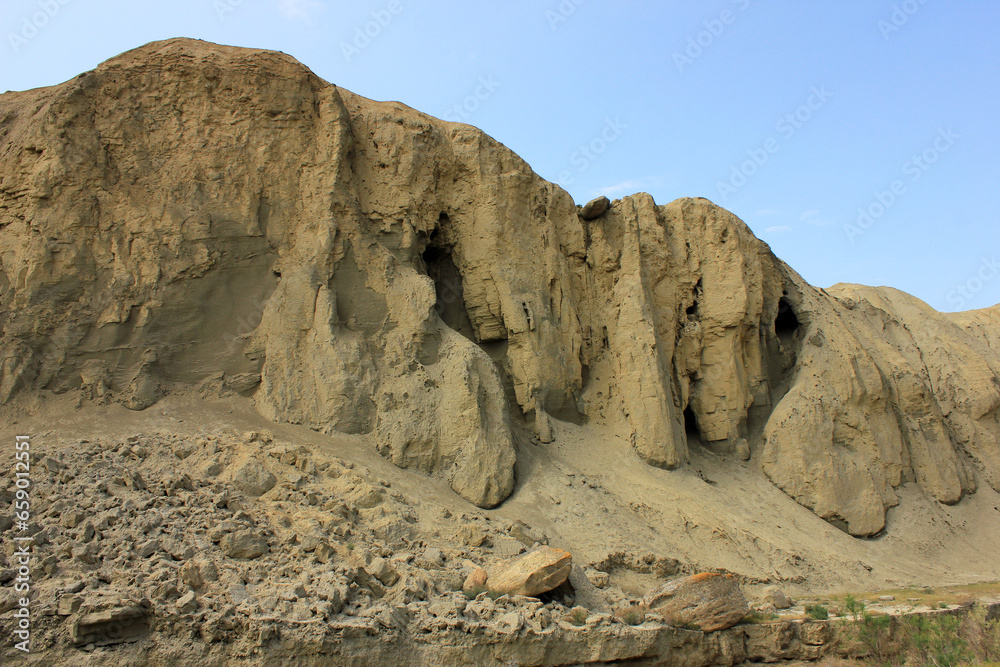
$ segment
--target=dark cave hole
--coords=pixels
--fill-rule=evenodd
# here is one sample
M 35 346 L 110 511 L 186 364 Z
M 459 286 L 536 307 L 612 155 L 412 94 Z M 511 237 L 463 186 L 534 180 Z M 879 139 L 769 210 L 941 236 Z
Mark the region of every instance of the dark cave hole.
M 701 443 L 701 439 L 700 430 L 697 423 L 697 420 L 690 406 L 685 408 L 683 413 L 687 443 Z
M 693 318 L 697 317 L 698 311 L 698 303 L 696 299 L 690 306 L 686 308 L 686 313 L 689 318 Z
M 444 323 L 470 340 L 476 343 L 473 327 L 465 307 L 462 277 L 454 261 L 451 248 L 443 244 L 441 234 L 437 230 L 431 235 L 428 246 L 421 255 L 428 275 L 434 281 L 436 294 L 435 310 Z M 442 218 L 446 220 L 447 216 L 442 213 Z
M 799 327 L 800 323 L 795 313 L 791 303 L 784 296 L 779 300 L 778 311 L 774 324 L 775 333 L 780 340 L 784 342 L 792 338 L 792 337 Z

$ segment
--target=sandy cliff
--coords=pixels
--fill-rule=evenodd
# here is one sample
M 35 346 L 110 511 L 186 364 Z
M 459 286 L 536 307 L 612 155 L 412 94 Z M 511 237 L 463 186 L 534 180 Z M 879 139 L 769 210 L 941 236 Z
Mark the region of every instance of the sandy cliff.
M 397 103 L 372 102 L 326 82 L 286 55 L 178 39 L 141 46 L 59 86 L 0 95 L 0 402 L 23 390 L 78 391 L 88 400 L 146 409 L 177 387 L 198 384 L 249 396 L 266 419 L 368 437 L 381 454 L 400 467 L 446 478 L 455 491 L 479 507 L 496 507 L 512 492 L 518 438 L 551 442 L 558 422 L 601 426 L 628 439 L 643 462 L 670 470 L 686 464 L 694 448 L 750 459 L 787 495 L 855 536 L 879 534 L 903 484 L 913 481 L 934 500 L 951 505 L 985 484 L 1000 492 L 1000 324 L 996 310 L 944 315 L 895 290 L 842 285 L 825 290 L 808 285 L 732 214 L 703 199 L 682 199 L 660 206 L 644 193 L 615 201 L 598 217 L 586 221 L 567 192 L 541 178 L 507 148 L 471 126 L 437 120 Z

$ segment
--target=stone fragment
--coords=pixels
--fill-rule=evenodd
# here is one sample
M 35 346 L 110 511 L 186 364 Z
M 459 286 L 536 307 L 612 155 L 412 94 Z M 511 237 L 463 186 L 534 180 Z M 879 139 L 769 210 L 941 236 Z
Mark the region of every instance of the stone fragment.
M 97 646 L 109 645 L 138 640 L 147 634 L 151 628 L 152 614 L 150 608 L 144 605 L 123 606 L 84 615 L 70 627 L 70 639 L 78 646 L 90 644 Z
M 388 560 L 381 557 L 374 557 L 366 564 L 365 569 L 369 574 L 375 577 L 386 586 L 390 586 L 394 584 L 398 581 L 399 575 Z
M 514 635 L 520 630 L 524 623 L 524 618 L 518 611 L 511 611 L 497 617 L 494 623 L 497 629 L 501 634 L 510 635 Z
M 749 607 L 740 589 L 737 576 L 728 574 L 700 573 L 671 581 L 651 591 L 644 597 L 643 602 L 647 609 L 664 617 L 675 626 L 692 626 L 705 632 L 712 632 L 733 626 L 749 612 Z
M 607 587 L 610 581 L 609 573 L 594 569 L 589 568 L 584 571 L 586 576 L 590 581 L 593 586 L 599 589 L 603 589 Z
M 493 594 L 524 595 L 534 597 L 558 587 L 568 578 L 572 567 L 572 555 L 565 550 L 546 546 L 539 546 L 520 555 L 489 568 L 486 585 Z
M 194 591 L 190 591 L 185 594 L 177 601 L 176 606 L 180 613 L 194 613 L 198 608 L 198 602 Z
M 269 546 L 267 540 L 261 535 L 245 528 L 225 535 L 219 540 L 219 545 L 224 554 L 232 558 L 248 560 L 256 559 L 269 552 Z
M 476 595 L 485 589 L 488 575 L 485 569 L 481 568 L 475 568 L 466 578 L 462 586 L 463 592 L 469 595 Z
M 77 612 L 82 607 L 83 600 L 80 596 L 71 594 L 65 594 L 60 597 L 57 609 L 58 615 L 63 616 L 71 615 Z
M 235 486 L 248 495 L 254 497 L 260 496 L 272 489 L 277 481 L 276 477 L 266 469 L 257 458 L 249 458 L 233 475 L 233 482 Z
M 68 528 L 74 528 L 85 519 L 86 514 L 79 510 L 71 510 L 64 513 L 61 518 L 62 525 Z
M 781 588 L 776 586 L 768 586 L 762 592 L 761 599 L 764 604 L 770 604 L 776 609 L 787 609 L 792 606 L 792 602 Z

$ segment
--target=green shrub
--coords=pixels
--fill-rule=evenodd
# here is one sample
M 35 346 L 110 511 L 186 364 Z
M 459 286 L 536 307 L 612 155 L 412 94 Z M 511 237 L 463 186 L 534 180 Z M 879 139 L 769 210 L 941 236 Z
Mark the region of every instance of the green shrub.
M 845 597 L 844 608 L 856 622 L 860 620 L 865 608 L 865 604 L 862 600 L 857 600 L 853 594 L 847 594 Z
M 576 607 L 571 612 L 569 616 L 570 622 L 578 626 L 584 625 L 589 614 L 587 610 L 580 607 Z
M 969 647 L 969 642 L 959 633 L 960 617 L 948 614 L 936 614 L 932 616 L 915 616 L 905 619 L 906 633 L 905 641 L 908 656 L 914 664 L 933 665 L 940 667 L 955 667 L 975 657 Z
M 827 620 L 829 617 L 829 613 L 826 607 L 821 604 L 812 604 L 805 607 L 806 614 L 811 618 L 815 620 Z
M 881 665 L 887 664 L 890 656 L 898 650 L 892 643 L 893 635 L 893 618 L 887 615 L 873 615 L 862 609 L 860 621 L 857 622 L 857 628 L 858 638 L 867 650 L 867 654 L 872 657 Z

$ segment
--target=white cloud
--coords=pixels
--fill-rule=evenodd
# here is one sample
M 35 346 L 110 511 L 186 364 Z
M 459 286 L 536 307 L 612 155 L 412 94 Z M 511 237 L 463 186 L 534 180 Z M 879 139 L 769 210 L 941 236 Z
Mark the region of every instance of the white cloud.
M 768 217 L 781 214 L 783 212 L 779 209 L 764 209 L 756 212 L 756 215 L 762 217 Z
M 765 229 L 764 231 L 768 233 L 781 233 L 790 231 L 792 228 L 786 225 L 779 225 L 777 226 L 772 226 Z
M 597 189 L 596 193 L 600 195 L 611 196 L 619 194 L 633 194 L 641 190 L 645 184 L 643 180 L 629 180 L 613 185 Z
M 287 18 L 305 20 L 309 20 L 314 12 L 325 8 L 324 3 L 317 0 L 280 0 L 278 6 L 281 13 Z
M 827 226 L 830 222 L 820 217 L 820 211 L 816 209 L 812 209 L 803 212 L 800 217 L 800 221 L 816 226 Z

